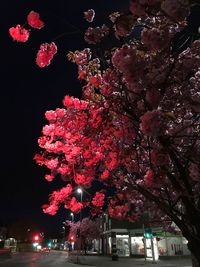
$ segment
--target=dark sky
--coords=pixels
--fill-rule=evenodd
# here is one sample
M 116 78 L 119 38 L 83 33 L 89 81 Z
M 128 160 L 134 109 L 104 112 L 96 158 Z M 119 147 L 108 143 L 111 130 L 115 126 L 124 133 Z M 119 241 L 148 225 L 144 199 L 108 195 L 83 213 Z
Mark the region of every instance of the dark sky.
M 57 228 L 61 227 L 63 219 L 67 217 L 67 211 L 61 211 L 54 217 L 42 213 L 41 205 L 47 202 L 49 193 L 63 184 L 60 182 L 48 183 L 44 178 L 45 170 L 34 163 L 33 158 L 35 153 L 39 151 L 37 140 L 45 123 L 44 115 L 45 111 L 57 108 L 62 106 L 62 98 L 67 94 L 77 96 L 81 95 L 80 85 L 76 78 L 76 67 L 66 60 L 66 51 L 80 49 L 86 46 L 81 35 L 69 35 L 55 41 L 58 47 L 58 53 L 53 60 L 51 65 L 43 70 L 35 65 L 35 57 L 40 44 L 44 42 L 49 42 L 64 32 L 70 32 L 75 30 L 69 24 L 76 25 L 82 32 L 89 24 L 84 22 L 83 17 L 83 12 L 90 8 L 94 8 L 97 14 L 97 23 L 103 22 L 111 10 L 118 10 L 118 7 L 127 7 L 128 0 L 75 0 L 71 1 L 61 0 L 54 1 L 48 0 L 37 1 L 13 0 L 11 1 L 5 1 L 1 2 L 0 33 L 1 95 L 1 103 L 0 107 L 1 121 L 1 129 L 0 133 L 1 147 L 1 154 L 0 164 L 1 168 L 0 199 L 0 225 L 5 224 L 12 223 L 19 219 L 28 218 L 36 222 L 43 230 Z M 7 32 L 10 27 L 25 23 L 27 14 L 32 10 L 41 13 L 41 19 L 45 22 L 46 26 L 40 30 L 32 30 L 29 41 L 25 43 L 18 43 L 13 41 Z

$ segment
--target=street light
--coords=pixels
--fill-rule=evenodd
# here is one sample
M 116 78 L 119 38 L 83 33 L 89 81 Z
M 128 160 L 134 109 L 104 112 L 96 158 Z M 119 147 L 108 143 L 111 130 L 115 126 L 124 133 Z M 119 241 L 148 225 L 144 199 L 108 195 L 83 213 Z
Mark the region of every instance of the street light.
M 74 222 L 74 215 L 75 214 L 71 213 L 70 214 L 72 218 L 72 222 Z
M 81 205 L 82 203 L 82 198 L 83 192 L 82 188 L 79 187 L 77 190 L 77 193 L 80 194 L 81 198 Z M 82 208 L 81 206 L 80 213 L 80 223 L 82 220 Z
M 77 193 L 80 194 L 81 202 L 82 205 L 82 198 L 83 192 L 82 188 L 79 187 L 77 190 Z M 80 244 L 80 254 L 81 252 L 81 244 L 82 240 L 81 239 L 81 235 L 80 230 L 77 229 L 79 233 L 78 236 L 78 237 L 80 241 L 79 240 Z M 80 214 L 80 227 L 81 229 L 82 215 L 82 207 L 81 205 Z M 77 264 L 78 262 L 78 252 L 77 254 Z

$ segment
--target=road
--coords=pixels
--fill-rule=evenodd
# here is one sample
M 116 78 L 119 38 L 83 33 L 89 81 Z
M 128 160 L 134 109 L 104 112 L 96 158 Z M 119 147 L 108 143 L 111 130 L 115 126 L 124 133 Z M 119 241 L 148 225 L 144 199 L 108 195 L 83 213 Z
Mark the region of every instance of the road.
M 67 254 L 66 252 L 52 251 L 50 252 L 33 252 L 21 253 L 13 254 L 11 258 L 5 259 L 0 259 L 0 267 L 74 267 L 74 264 L 68 263 L 67 260 Z
M 76 255 L 72 256 L 72 254 L 68 260 L 68 253 L 60 251 L 53 251 L 49 252 L 43 252 L 39 253 L 35 252 L 19 253 L 13 254 L 11 258 L 7 259 L 0 259 L 0 267 L 79 267 L 84 266 L 90 267 L 94 266 L 101 267 L 108 267 L 106 266 L 113 267 L 142 267 L 140 266 L 149 267 L 192 267 L 190 258 L 185 258 L 183 257 L 165 260 L 161 260 L 154 264 L 149 262 L 145 264 L 144 259 L 138 259 L 130 258 L 126 259 L 124 258 L 120 258 L 119 261 L 112 261 L 111 257 L 97 256 L 82 256 L 78 258 L 82 265 L 77 264 L 77 259 Z

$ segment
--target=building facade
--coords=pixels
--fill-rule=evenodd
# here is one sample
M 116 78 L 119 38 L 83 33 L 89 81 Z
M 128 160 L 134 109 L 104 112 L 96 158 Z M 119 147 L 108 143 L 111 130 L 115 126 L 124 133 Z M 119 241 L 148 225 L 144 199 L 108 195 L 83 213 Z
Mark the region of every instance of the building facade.
M 117 252 L 120 257 L 153 257 L 153 254 L 157 258 L 161 256 L 189 255 L 191 254 L 187 247 L 187 240 L 178 232 L 173 234 L 165 231 L 162 227 L 151 227 L 151 236 L 148 238 L 146 238 L 144 229 L 143 224 L 131 223 L 124 221 L 120 221 L 113 219 L 109 218 L 106 214 L 102 220 L 102 226 L 103 230 L 102 239 L 100 242 L 100 253 L 107 255 L 111 255 L 113 243 L 115 243 L 117 248 Z

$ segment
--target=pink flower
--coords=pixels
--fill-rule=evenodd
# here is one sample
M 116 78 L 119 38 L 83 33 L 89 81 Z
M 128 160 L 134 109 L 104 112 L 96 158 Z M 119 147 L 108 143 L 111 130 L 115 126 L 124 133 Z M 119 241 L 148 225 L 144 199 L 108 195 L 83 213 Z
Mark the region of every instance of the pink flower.
M 97 74 L 93 76 L 90 76 L 88 80 L 90 84 L 96 87 L 99 87 L 102 83 L 102 76 L 98 74 Z
M 36 163 L 42 166 L 44 163 L 44 158 L 43 154 L 37 154 L 34 156 L 34 160 L 36 161 Z
M 60 118 L 63 118 L 65 116 L 66 112 L 67 111 L 63 108 L 57 108 L 55 111 L 56 115 Z
M 174 20 L 179 21 L 184 20 L 187 16 L 189 12 L 189 1 L 181 0 L 163 0 L 161 6 L 162 10 L 170 17 L 172 17 Z
M 49 205 L 44 205 L 42 206 L 43 210 L 43 212 L 51 215 L 55 215 L 57 213 L 58 207 L 54 202 L 53 204 Z
M 104 180 L 108 179 L 108 178 L 110 174 L 108 170 L 104 170 L 100 177 L 103 181 Z
M 105 195 L 103 193 L 97 192 L 96 193 L 93 199 L 92 200 L 92 204 L 97 207 L 102 207 L 104 204 Z
M 110 216 L 115 218 L 122 219 L 127 216 L 127 213 L 129 209 L 128 210 L 128 205 L 126 204 L 124 205 L 109 205 L 108 210 L 108 212 Z
M 58 159 L 56 157 L 55 159 L 51 159 L 46 161 L 45 164 L 47 167 L 47 168 L 51 169 L 55 169 L 57 167 L 58 163 Z
M 110 152 L 108 157 L 106 161 L 105 162 L 105 166 L 110 170 L 114 170 L 118 165 L 118 156 L 116 152 Z
M 42 130 L 43 135 L 48 135 L 46 136 L 53 135 L 54 134 L 55 126 L 54 124 L 49 124 L 51 125 L 45 125 Z
M 101 28 L 99 27 L 94 28 L 90 27 L 86 30 L 84 38 L 87 43 L 90 44 L 95 44 L 100 42 L 103 37 L 107 34 L 108 34 L 109 30 L 104 24 Z
M 49 43 L 51 44 L 45 43 L 44 43 L 40 45 L 40 49 L 37 54 L 36 60 L 36 64 L 40 67 L 42 68 L 49 65 L 53 57 L 57 52 L 57 47 L 54 42 Z
M 20 25 L 19 24 L 15 27 L 11 27 L 9 30 L 9 33 L 13 39 L 14 40 L 20 42 L 26 42 L 28 39 L 30 34 L 30 30 L 26 29 Z
M 45 174 L 45 179 L 49 182 L 51 182 L 55 177 L 56 176 L 52 175 L 47 174 L 46 176 Z
M 62 164 L 61 165 L 58 169 L 58 172 L 62 175 L 69 175 L 71 173 L 71 169 L 68 165 Z
M 144 177 L 144 179 L 145 185 L 150 186 L 152 186 L 153 183 L 154 173 L 150 168 L 149 171 L 148 169 Z
M 87 102 L 83 100 L 79 100 L 78 98 L 74 98 L 73 101 L 73 102 L 75 109 L 80 110 L 78 111 L 83 110 L 87 109 L 88 103 Z
M 28 24 L 32 27 L 38 29 L 42 29 L 40 28 L 44 27 L 44 22 L 40 20 L 40 16 L 39 13 L 32 11 L 28 14 L 27 18 Z
M 165 48 L 169 45 L 170 38 L 169 37 L 169 33 L 167 30 L 163 30 L 156 28 L 152 28 L 150 29 L 144 29 L 142 32 L 141 39 L 142 41 L 149 50 L 158 51 L 156 50 L 161 50 Z
M 73 212 L 75 213 L 79 213 L 82 208 L 83 208 L 83 204 L 82 203 L 77 201 L 75 197 L 72 197 L 72 199 L 70 201 L 66 203 L 64 207 L 67 209 L 69 209 Z
M 84 17 L 88 22 L 92 22 L 95 16 L 95 11 L 92 9 L 90 9 L 84 12 Z
M 56 120 L 57 116 L 55 112 L 56 111 L 51 110 L 50 111 L 46 111 L 45 114 L 45 118 L 50 121 L 52 121 Z
M 141 121 L 140 128 L 143 133 L 149 136 L 156 136 L 160 134 L 162 130 L 162 124 L 161 115 L 160 111 L 156 110 L 152 110 L 154 111 L 149 111 L 144 114 L 141 118 Z
M 73 189 L 72 188 L 71 184 L 67 184 L 67 186 L 62 188 L 59 192 L 62 197 L 60 198 L 63 200 L 69 196 L 72 192 Z
M 93 174 L 91 173 L 92 174 L 86 173 L 88 174 L 82 174 L 76 173 L 75 177 L 74 178 L 75 183 L 79 185 L 83 185 L 85 186 L 89 184 L 90 184 L 93 179 Z
M 67 95 L 64 97 L 63 104 L 64 106 L 68 108 L 70 108 L 74 107 L 74 102 L 73 97 L 71 97 Z
M 88 64 L 88 62 L 91 58 L 91 50 L 88 48 L 83 49 L 82 51 L 78 51 L 78 50 L 73 53 L 72 59 L 73 57 L 73 62 L 74 62 L 78 65 L 83 65 Z

